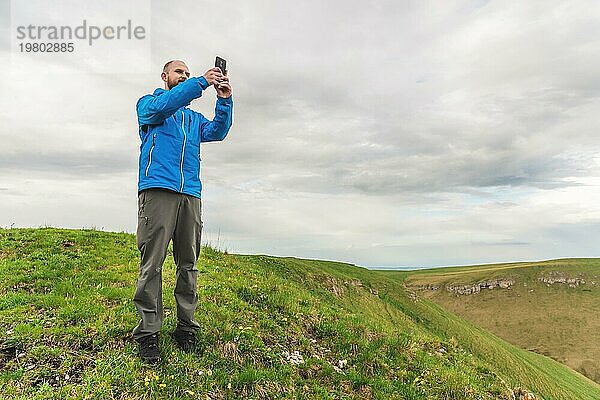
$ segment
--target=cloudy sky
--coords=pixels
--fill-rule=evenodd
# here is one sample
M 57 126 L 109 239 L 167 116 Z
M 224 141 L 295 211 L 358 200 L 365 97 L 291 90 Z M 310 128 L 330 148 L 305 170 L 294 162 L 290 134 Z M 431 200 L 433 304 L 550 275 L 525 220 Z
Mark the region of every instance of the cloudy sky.
M 15 23 L 52 14 L 42 0 L 27 2 L 29 11 L 3 0 L 1 10 L 0 151 L 0 227 L 54 226 L 136 232 L 138 135 L 135 111 L 136 99 L 160 86 L 161 67 L 168 59 L 183 58 L 196 76 L 213 66 L 215 54 L 227 58 L 234 94 L 234 124 L 225 142 L 203 144 L 202 159 L 204 240 L 229 251 L 339 260 L 366 266 L 435 266 L 600 255 L 597 245 L 600 234 L 600 169 L 598 125 L 600 114 L 600 3 L 596 1 L 301 1 L 181 1 L 176 3 L 138 0 L 123 8 L 106 3 L 103 9 L 65 0 L 51 10 L 64 25 L 82 22 L 119 25 L 131 20 L 146 27 L 148 37 L 136 44 L 137 60 L 119 53 L 119 44 L 105 40 L 91 46 L 81 42 L 74 53 L 47 57 L 20 54 L 15 45 Z M 212 119 L 216 93 L 211 88 L 191 106 Z

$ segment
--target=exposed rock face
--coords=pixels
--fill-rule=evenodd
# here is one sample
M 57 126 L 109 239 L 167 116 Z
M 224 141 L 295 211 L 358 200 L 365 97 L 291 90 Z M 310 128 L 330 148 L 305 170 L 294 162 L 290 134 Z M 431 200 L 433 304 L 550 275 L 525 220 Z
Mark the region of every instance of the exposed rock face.
M 515 283 L 515 279 L 505 278 L 497 278 L 499 279 L 487 280 L 472 284 L 446 284 L 445 289 L 449 292 L 458 295 L 468 295 L 481 292 L 481 290 L 498 288 L 505 289 L 510 289 Z M 442 286 L 435 284 L 416 285 L 414 288 L 421 291 L 432 291 L 439 290 Z
M 481 292 L 481 290 L 488 289 L 500 288 L 505 289 L 510 289 L 513 284 L 514 286 L 515 280 L 508 278 L 501 278 L 497 279 L 489 280 L 479 282 L 474 284 L 464 285 L 460 285 L 446 284 L 446 290 L 457 295 L 468 295 Z
M 548 275 L 544 276 L 538 278 L 539 281 L 547 284 L 548 285 L 557 284 L 555 283 L 564 284 L 568 284 L 571 288 L 577 287 L 586 283 L 582 277 L 570 277 L 565 274 L 561 272 L 555 271 L 551 271 Z
M 511 395 L 512 399 L 525 400 L 536 400 L 537 398 L 533 393 L 521 388 L 516 388 L 511 390 Z
M 343 295 L 345 291 L 345 287 L 344 286 L 341 282 L 336 279 L 332 277 L 327 277 L 326 281 L 324 282 L 328 290 L 332 292 L 336 297 L 339 297 Z
M 493 289 L 497 288 L 510 290 L 517 281 L 513 278 L 496 278 L 469 284 L 452 283 L 442 284 L 437 284 L 433 283 L 410 286 L 411 289 L 419 291 L 435 291 L 445 287 L 447 292 L 454 294 L 458 296 L 475 294 L 487 289 Z M 600 285 L 597 275 L 574 274 L 570 275 L 562 271 L 545 272 L 537 278 L 538 281 L 549 286 L 555 284 L 567 285 L 571 288 L 575 288 L 584 285 L 589 285 L 587 291 L 592 290 L 592 288 Z M 528 282 L 523 282 L 524 287 L 528 286 Z M 529 292 L 533 292 L 532 288 Z
M 379 295 L 379 290 L 366 285 L 361 281 L 356 279 L 348 280 L 342 280 L 329 276 L 323 281 L 325 288 L 331 292 L 337 297 L 343 296 L 347 289 L 351 287 L 358 288 L 368 289 L 371 294 L 377 296 Z

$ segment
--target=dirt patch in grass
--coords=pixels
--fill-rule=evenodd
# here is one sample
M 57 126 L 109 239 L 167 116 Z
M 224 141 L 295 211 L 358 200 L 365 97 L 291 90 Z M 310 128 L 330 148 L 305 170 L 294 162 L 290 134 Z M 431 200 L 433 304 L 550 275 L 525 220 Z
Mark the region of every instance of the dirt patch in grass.
M 16 254 L 15 251 L 6 249 L 2 249 L 1 251 L 0 249 L 0 261 L 11 258 L 15 258 Z
M 29 371 L 25 374 L 24 379 L 29 381 L 31 387 L 38 387 L 46 383 L 55 388 L 63 386 L 67 384 L 79 384 L 86 369 L 94 364 L 91 359 L 78 359 L 68 365 L 61 357 L 51 357 L 40 360 L 35 366 L 32 364 L 28 364 L 24 367 Z
M 61 242 L 61 246 L 64 248 L 68 248 L 71 247 L 76 246 L 76 243 L 74 241 L 68 240 L 64 240 Z
M 16 345 L 12 345 L 4 344 L 0 346 L 0 369 L 3 369 L 7 363 L 8 363 L 16 358 L 18 353 L 19 353 L 19 349 Z

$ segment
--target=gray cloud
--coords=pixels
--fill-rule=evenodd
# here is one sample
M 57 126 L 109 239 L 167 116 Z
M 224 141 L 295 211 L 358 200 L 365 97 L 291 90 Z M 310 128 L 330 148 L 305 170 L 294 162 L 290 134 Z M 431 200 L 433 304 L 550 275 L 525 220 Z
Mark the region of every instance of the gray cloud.
M 91 180 L 99 175 L 111 174 L 132 171 L 138 166 L 132 154 L 92 151 L 74 151 L 70 150 L 66 152 L 36 153 L 21 152 L 17 154 L 3 155 L 0 165 L 0 171 L 8 172 L 13 171 L 26 171 L 30 173 L 51 175 L 55 176 L 59 174 L 63 176 L 80 176 Z
M 134 107 L 137 98 L 160 85 L 159 71 L 166 59 L 183 58 L 197 76 L 212 66 L 216 53 L 227 58 L 234 90 L 235 107 L 234 126 L 225 142 L 202 145 L 204 196 L 208 209 L 207 238 L 218 234 L 239 250 L 339 259 L 367 264 L 436 264 L 527 257 L 544 259 L 544 253 L 557 254 L 546 234 L 551 227 L 592 226 L 600 215 L 592 200 L 598 196 L 592 178 L 599 176 L 597 124 L 600 84 L 596 76 L 600 66 L 599 9 L 596 3 L 464 1 L 430 2 L 377 1 L 366 6 L 356 1 L 325 3 L 314 0 L 290 5 L 266 0 L 250 3 L 186 2 L 179 7 L 156 1 L 152 2 L 152 74 L 129 73 L 127 66 L 112 74 L 87 74 L 84 60 L 64 60 L 71 73 L 55 75 L 12 75 L 1 83 L 0 116 L 1 120 L 0 181 L 5 201 L 10 193 L 29 200 L 29 207 L 45 208 L 35 184 L 52 193 L 54 186 L 76 191 L 75 181 L 97 196 L 101 189 L 115 192 L 112 204 L 128 205 L 120 209 L 93 202 L 120 230 L 125 219 L 134 232 L 134 203 L 116 195 L 123 186 L 134 197 L 139 142 Z M 211 118 L 214 110 L 214 91 L 210 89 L 191 106 Z M 86 216 L 62 216 L 57 210 L 53 221 L 94 222 Z M 582 195 L 587 201 L 585 210 L 578 203 Z M 33 217 L 22 216 L 24 223 L 35 223 Z M 577 253 L 577 246 L 569 246 L 565 252 Z M 227 20 L 208 17 L 216 12 Z M 26 182 L 32 175 L 44 180 Z

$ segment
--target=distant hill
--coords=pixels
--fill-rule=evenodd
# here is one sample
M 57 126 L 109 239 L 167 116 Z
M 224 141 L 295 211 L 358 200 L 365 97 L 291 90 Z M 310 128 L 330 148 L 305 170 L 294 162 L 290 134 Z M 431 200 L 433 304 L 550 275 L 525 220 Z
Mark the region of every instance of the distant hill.
M 428 298 L 510 342 L 518 346 L 551 357 L 600 383 L 600 283 L 600 259 L 562 259 L 540 262 L 503 264 L 418 271 L 410 273 L 406 281 L 407 286 L 420 296 Z
M 192 356 L 178 352 L 167 334 L 174 328 L 174 265 L 170 254 L 165 265 L 163 292 L 167 318 L 160 337 L 164 363 L 154 368 L 139 363 L 130 333 L 137 321 L 132 299 L 137 276 L 138 254 L 133 234 L 47 228 L 0 230 L 0 398 L 20 399 L 75 398 L 120 399 L 162 398 L 169 399 L 252 399 L 275 398 L 338 399 L 514 399 L 531 392 L 539 399 L 600 399 L 600 385 L 548 357 L 520 349 L 404 287 L 408 273 L 372 271 L 344 263 L 255 255 L 233 255 L 205 246 L 199 264 L 199 305 L 196 316 L 203 328 L 199 333 L 200 351 Z

